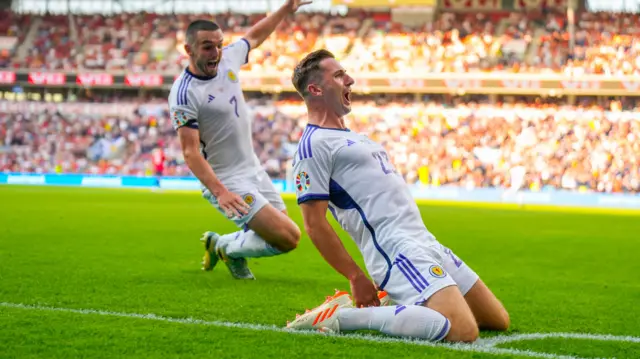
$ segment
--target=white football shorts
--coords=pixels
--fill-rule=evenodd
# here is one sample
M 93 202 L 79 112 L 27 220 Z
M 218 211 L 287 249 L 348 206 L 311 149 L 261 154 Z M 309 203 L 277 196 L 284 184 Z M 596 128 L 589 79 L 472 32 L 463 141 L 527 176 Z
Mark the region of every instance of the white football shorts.
M 446 287 L 456 285 L 464 296 L 479 279 L 478 275 L 448 248 L 439 243 L 428 246 L 410 246 L 396 255 L 394 260 L 389 279 L 384 288 L 395 303 L 402 305 L 421 305 L 438 291 Z
M 265 206 L 270 204 L 278 210 L 281 211 L 285 210 L 286 208 L 281 196 L 274 186 L 266 171 L 262 171 L 256 176 L 252 178 L 233 181 L 226 186 L 228 190 L 239 195 L 250 207 L 249 211 L 246 215 L 239 217 L 235 216 L 230 218 L 239 228 L 247 229 L 247 225 L 256 214 Z M 211 193 L 208 189 L 204 189 L 202 195 L 207 200 L 226 217 L 226 213 L 221 209 L 216 198 Z

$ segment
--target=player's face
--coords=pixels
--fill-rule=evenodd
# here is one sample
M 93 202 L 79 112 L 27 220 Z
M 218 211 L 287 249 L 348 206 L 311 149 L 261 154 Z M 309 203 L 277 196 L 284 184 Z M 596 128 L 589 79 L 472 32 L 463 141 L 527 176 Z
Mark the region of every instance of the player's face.
M 351 87 L 354 83 L 354 79 L 347 74 L 345 70 L 338 61 L 332 58 L 326 58 L 320 64 L 323 71 L 322 95 L 326 104 L 337 116 L 341 117 L 347 114 L 351 111 Z
M 192 48 L 187 49 L 194 65 L 199 72 L 205 76 L 216 76 L 218 67 L 222 55 L 223 39 L 222 31 L 218 29 L 215 31 L 198 31 L 196 42 Z

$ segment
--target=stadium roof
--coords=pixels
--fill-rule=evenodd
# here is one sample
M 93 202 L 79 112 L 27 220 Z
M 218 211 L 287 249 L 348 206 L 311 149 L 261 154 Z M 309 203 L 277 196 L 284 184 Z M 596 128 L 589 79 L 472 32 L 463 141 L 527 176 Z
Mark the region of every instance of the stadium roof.
M 598 11 L 621 12 L 638 12 L 640 9 L 640 0 L 587 0 L 587 6 L 590 11 Z
M 229 11 L 243 13 L 262 13 L 274 10 L 283 4 L 285 0 L 13 0 L 12 9 L 17 12 L 46 13 L 102 13 L 107 14 L 125 12 L 139 12 L 143 11 L 159 13 L 217 13 Z M 332 6 L 331 0 L 314 0 L 312 4 L 304 7 L 305 11 L 346 11 L 346 6 Z

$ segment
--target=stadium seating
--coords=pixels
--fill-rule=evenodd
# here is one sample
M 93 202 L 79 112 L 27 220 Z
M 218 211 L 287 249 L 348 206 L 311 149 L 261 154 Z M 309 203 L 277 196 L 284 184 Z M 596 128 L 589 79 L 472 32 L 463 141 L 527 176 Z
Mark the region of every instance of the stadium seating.
M 72 38 L 70 24 L 67 15 L 64 15 L 43 17 L 36 30 L 36 35 L 31 48 L 25 60 L 26 66 L 33 69 L 60 70 L 58 69 L 71 70 L 77 68 L 75 56 L 77 43 Z
M 524 169 L 521 180 L 524 188 L 535 190 L 554 188 L 608 192 L 640 192 L 640 121 L 636 112 L 620 111 L 620 103 L 613 101 L 605 108 L 586 104 L 577 106 L 517 103 L 492 105 L 476 102 L 443 104 L 443 100 L 415 103 L 396 98 L 367 98 L 353 104 L 353 114 L 348 117 L 348 125 L 353 130 L 367 134 L 387 148 L 398 171 L 410 183 L 439 186 L 452 185 L 469 188 L 486 187 L 509 187 L 517 174 L 516 168 Z M 63 114 L 41 113 L 0 114 L 0 148 L 4 145 L 8 150 L 0 154 L 0 171 L 31 172 L 56 172 L 152 175 L 151 152 L 156 147 L 162 148 L 168 160 L 164 175 L 190 175 L 183 161 L 179 144 L 166 113 L 149 115 L 137 114 L 128 119 L 112 117 L 67 116 Z M 249 101 L 254 121 L 254 148 L 264 166 L 274 178 L 284 178 L 305 124 L 304 106 L 297 100 L 275 102 L 261 97 Z
M 320 47 L 328 48 L 339 56 L 349 70 L 359 72 L 383 72 L 405 73 L 419 70 L 426 73 L 491 71 L 588 73 L 613 75 L 624 74 L 638 74 L 636 34 L 640 31 L 637 15 L 602 13 L 580 13 L 577 19 L 574 51 L 570 51 L 565 13 L 552 11 L 540 12 L 530 11 L 526 13 L 511 12 L 457 14 L 443 11 L 431 26 L 407 27 L 391 21 L 389 16 L 375 16 L 362 12 L 346 16 L 332 16 L 322 13 L 299 13 L 285 21 L 261 47 L 252 52 L 251 61 L 244 70 L 260 72 L 284 71 L 290 68 L 302 54 Z M 191 20 L 201 18 L 215 19 L 226 30 L 227 42 L 235 41 L 253 24 L 260 20 L 264 15 L 223 14 L 219 15 L 162 15 L 149 13 L 104 15 L 74 15 L 18 16 L 7 12 L 0 24 L 0 36 L 5 44 L 0 50 L 0 61 L 11 62 L 5 67 L 39 69 L 94 69 L 175 72 L 187 65 L 183 48 L 185 28 Z M 30 50 L 22 57 L 13 55 L 20 44 Z M 26 37 L 32 26 L 36 27 L 33 38 Z M 88 28 L 94 31 L 77 31 Z
M 583 13 L 580 18 L 578 30 L 576 36 L 576 48 L 567 67 L 573 73 L 577 75 L 584 73 L 614 75 L 640 75 L 640 61 L 638 57 L 640 46 L 636 36 L 640 33 L 640 17 L 634 14 L 590 13 Z
M 23 42 L 26 36 L 32 20 L 30 15 L 23 15 L 15 14 L 7 10 L 0 10 L 0 68 L 7 68 L 11 66 L 19 67 L 19 63 L 14 62 L 14 58 L 19 44 Z
M 365 133 L 386 146 L 398 171 L 409 183 L 434 186 L 456 185 L 469 188 L 519 185 L 532 190 L 555 188 L 609 192 L 640 192 L 640 125 L 634 100 L 599 102 L 599 106 L 580 98 L 574 106 L 552 100 L 489 104 L 487 97 L 478 102 L 437 96 L 420 102 L 413 97 L 369 95 L 355 102 L 347 123 L 354 130 Z M 390 15 L 355 12 L 343 17 L 317 13 L 299 13 L 287 19 L 261 47 L 253 50 L 245 71 L 258 74 L 290 70 L 302 54 L 322 46 L 336 53 L 351 72 L 387 73 L 498 72 L 563 72 L 569 74 L 639 75 L 638 42 L 634 37 L 640 30 L 637 14 L 578 13 L 575 46 L 570 52 L 565 14 L 548 10 L 523 12 L 465 13 L 442 12 L 430 27 L 402 26 L 390 20 Z M 166 157 L 165 175 L 190 176 L 166 112 L 166 96 L 134 100 L 124 95 L 94 93 L 93 101 L 119 104 L 120 114 L 72 114 L 34 110 L 0 113 L 0 171 L 94 173 L 148 175 L 154 173 L 150 151 L 162 147 Z M 234 41 L 265 15 L 220 14 L 216 15 L 166 15 L 147 13 L 104 15 L 16 15 L 5 10 L 0 21 L 0 64 L 4 68 L 24 68 L 42 70 L 150 71 L 175 74 L 188 63 L 183 48 L 185 27 L 196 18 L 212 18 L 225 28 L 227 42 Z M 250 99 L 254 124 L 254 148 L 272 178 L 285 178 L 304 125 L 304 109 L 299 100 L 274 100 L 270 94 Z M 139 110 L 141 104 L 157 106 L 157 111 L 150 113 Z

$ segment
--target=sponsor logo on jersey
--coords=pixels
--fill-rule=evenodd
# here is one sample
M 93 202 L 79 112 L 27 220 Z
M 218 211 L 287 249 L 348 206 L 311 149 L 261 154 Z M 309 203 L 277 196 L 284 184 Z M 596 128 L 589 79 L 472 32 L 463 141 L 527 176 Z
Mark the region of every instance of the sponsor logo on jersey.
M 248 204 L 251 208 L 255 203 L 255 196 L 252 194 L 247 194 L 245 195 L 244 195 L 243 199 L 247 205 Z
M 446 274 L 442 267 L 438 265 L 432 265 L 429 269 L 429 273 L 433 276 L 437 278 L 443 278 L 447 275 Z
M 230 81 L 234 83 L 236 83 L 238 82 L 238 78 L 236 74 L 231 70 L 228 70 L 227 75 Z
M 305 171 L 301 171 L 296 177 L 296 185 L 298 192 L 303 192 L 309 189 L 310 185 L 310 179 L 308 175 Z

